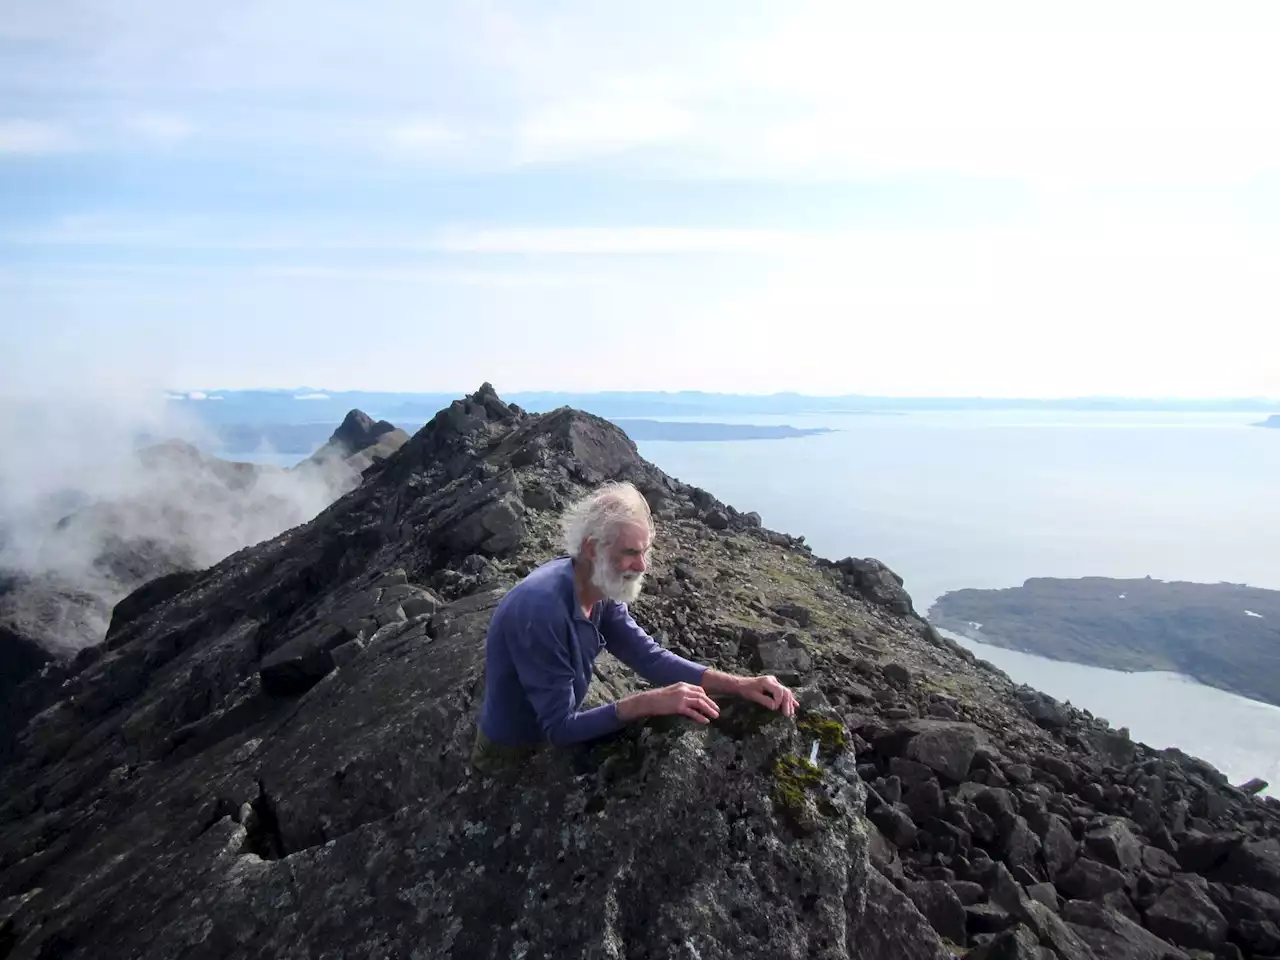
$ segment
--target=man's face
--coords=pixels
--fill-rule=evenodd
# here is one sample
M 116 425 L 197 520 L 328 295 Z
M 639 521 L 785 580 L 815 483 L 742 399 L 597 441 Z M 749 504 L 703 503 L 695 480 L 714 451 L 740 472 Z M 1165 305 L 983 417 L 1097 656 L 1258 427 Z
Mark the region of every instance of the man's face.
M 605 552 L 597 552 L 593 564 L 592 582 L 608 598 L 620 603 L 632 603 L 641 593 L 650 545 L 650 536 L 648 528 L 641 524 L 630 524 L 623 527 L 612 545 Z

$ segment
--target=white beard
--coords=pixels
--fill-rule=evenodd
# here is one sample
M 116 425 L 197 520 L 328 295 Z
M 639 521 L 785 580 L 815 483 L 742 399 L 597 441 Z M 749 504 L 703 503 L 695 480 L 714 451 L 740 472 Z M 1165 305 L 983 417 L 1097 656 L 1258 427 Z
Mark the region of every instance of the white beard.
M 636 573 L 620 573 L 608 568 L 607 560 L 599 559 L 593 564 L 592 577 L 592 584 L 608 599 L 618 603 L 629 604 L 635 601 L 642 591 L 644 575 Z

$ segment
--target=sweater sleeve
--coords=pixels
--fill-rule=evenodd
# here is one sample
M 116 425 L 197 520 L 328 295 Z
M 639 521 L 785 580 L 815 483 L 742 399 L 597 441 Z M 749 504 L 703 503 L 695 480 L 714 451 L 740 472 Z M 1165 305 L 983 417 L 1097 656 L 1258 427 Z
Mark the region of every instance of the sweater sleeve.
M 602 616 L 600 628 L 607 650 L 654 685 L 664 686 L 681 681 L 692 684 L 700 684 L 707 667 L 686 659 L 660 647 L 633 619 L 624 603 L 607 603 Z
M 623 725 L 617 714 L 616 705 L 611 703 L 583 711 L 577 711 L 574 687 L 575 674 L 564 633 L 559 624 L 544 617 L 533 616 L 526 618 L 511 638 L 510 649 L 518 677 L 538 718 L 540 728 L 554 746 L 564 746 L 597 738 L 620 729 Z

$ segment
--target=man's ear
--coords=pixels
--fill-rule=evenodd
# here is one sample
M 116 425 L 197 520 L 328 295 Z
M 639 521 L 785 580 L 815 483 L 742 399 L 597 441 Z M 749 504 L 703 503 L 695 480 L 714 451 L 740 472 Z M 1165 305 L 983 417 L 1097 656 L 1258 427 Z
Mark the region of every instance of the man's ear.
M 586 560 L 594 561 L 596 554 L 596 547 L 595 540 L 588 539 L 583 542 L 581 550 L 581 556 Z

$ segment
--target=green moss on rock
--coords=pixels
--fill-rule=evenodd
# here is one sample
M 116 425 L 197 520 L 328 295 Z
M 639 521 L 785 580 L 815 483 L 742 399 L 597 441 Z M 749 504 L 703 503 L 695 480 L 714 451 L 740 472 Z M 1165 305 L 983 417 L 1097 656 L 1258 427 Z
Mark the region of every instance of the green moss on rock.
M 847 741 L 846 730 L 840 721 L 823 717 L 813 714 L 807 714 L 797 719 L 797 728 L 801 731 L 808 733 L 818 740 L 819 745 L 822 750 L 829 753 L 838 753 L 845 748 Z
M 834 816 L 837 811 L 827 798 L 820 794 L 819 788 L 823 779 L 821 771 L 806 759 L 790 754 L 785 754 L 776 759 L 772 772 L 774 781 L 773 798 L 784 818 L 796 829 L 807 833 L 816 827 L 808 802 L 812 794 L 818 812 L 826 817 Z

